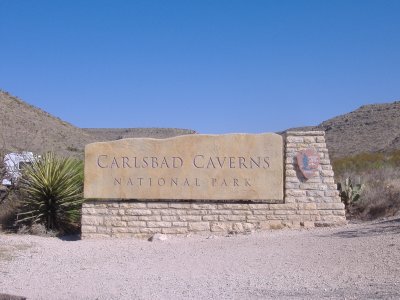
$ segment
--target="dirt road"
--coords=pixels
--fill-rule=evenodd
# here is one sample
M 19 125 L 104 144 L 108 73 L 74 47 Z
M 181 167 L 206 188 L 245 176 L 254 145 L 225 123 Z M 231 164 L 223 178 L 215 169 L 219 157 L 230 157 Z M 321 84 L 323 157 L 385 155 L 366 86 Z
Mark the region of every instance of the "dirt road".
M 0 293 L 4 293 L 25 296 L 29 299 L 312 299 L 400 299 L 400 218 L 373 223 L 353 224 L 339 228 L 325 228 L 306 230 L 288 230 L 272 231 L 236 236 L 206 236 L 170 237 L 165 241 L 150 242 L 132 239 L 81 240 L 74 241 L 23 235 L 0 235 Z

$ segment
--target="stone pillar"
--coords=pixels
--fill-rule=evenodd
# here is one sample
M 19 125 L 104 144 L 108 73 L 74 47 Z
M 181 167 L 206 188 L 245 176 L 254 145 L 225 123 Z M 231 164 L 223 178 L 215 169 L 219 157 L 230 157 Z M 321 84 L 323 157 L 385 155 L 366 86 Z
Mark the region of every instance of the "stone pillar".
M 285 204 L 293 203 L 297 203 L 297 214 L 303 216 L 300 220 L 303 226 L 330 226 L 346 224 L 344 205 L 341 201 L 337 187 L 334 181 L 334 175 L 325 141 L 325 131 L 291 131 L 286 133 L 285 184 Z M 298 152 L 306 149 L 313 149 L 319 154 L 320 162 L 316 176 L 308 179 L 301 173 L 296 156 Z

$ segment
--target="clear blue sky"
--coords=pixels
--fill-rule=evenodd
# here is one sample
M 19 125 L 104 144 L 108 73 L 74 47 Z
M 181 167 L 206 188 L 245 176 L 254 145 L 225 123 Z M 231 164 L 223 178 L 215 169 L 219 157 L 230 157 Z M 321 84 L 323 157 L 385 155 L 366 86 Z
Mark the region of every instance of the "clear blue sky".
M 247 132 L 252 133 L 277 131 L 304 125 L 316 125 L 327 119 L 353 110 L 364 104 L 400 101 L 400 0 L 291 1 L 213 0 L 173 1 L 63 0 L 0 0 L 0 88 L 79 127 L 173 127 L 194 129 L 201 133 Z

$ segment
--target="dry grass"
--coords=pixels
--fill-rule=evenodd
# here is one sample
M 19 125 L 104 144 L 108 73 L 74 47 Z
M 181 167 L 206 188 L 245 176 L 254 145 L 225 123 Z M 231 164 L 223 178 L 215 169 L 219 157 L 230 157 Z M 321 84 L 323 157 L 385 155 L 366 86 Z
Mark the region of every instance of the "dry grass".
M 342 170 L 342 173 L 338 173 L 337 178 L 338 182 L 344 182 L 345 178 L 351 178 L 353 182 L 363 184 L 363 188 L 361 192 L 359 200 L 350 204 L 347 208 L 349 218 L 356 218 L 366 220 L 377 219 L 375 218 L 392 216 L 396 214 L 400 211 L 400 169 L 390 164 L 383 165 L 376 161 L 375 164 L 369 164 L 368 167 L 363 167 L 361 172 L 359 168 L 353 169 L 348 169 Z

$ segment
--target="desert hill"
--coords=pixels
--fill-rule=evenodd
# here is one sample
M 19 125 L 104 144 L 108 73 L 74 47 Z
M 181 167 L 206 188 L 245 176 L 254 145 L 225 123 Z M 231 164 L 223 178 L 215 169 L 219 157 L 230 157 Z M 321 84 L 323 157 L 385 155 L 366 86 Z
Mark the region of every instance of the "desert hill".
M 83 149 L 83 145 L 95 141 L 95 138 L 83 130 L 57 118 L 40 109 L 30 105 L 23 101 L 17 98 L 12 96 L 6 92 L 0 91 L 0 149 L 7 152 L 14 151 L 31 151 L 35 153 L 42 153 L 46 151 L 52 151 L 64 155 L 74 155 Z
M 6 92 L 0 90 L 0 151 L 5 152 L 10 152 L 31 151 L 35 153 L 43 153 L 47 151 L 53 151 L 62 155 L 74 156 L 81 155 L 86 144 L 98 141 L 114 140 L 129 137 L 143 137 L 162 138 L 194 133 L 194 130 L 162 128 L 145 128 L 123 129 L 82 129 L 53 116 L 48 113 L 25 102 L 13 96 Z
M 30 105 L 6 92 L 0 90 L 0 151 L 31 151 L 35 153 L 42 153 L 50 150 L 63 155 L 81 155 L 86 144 L 98 141 L 116 140 L 121 138 L 140 137 L 165 138 L 180 135 L 197 133 L 192 130 L 168 128 L 122 128 L 118 129 L 98 128 L 92 128 L 82 129 L 53 116 L 42 110 Z M 322 130 L 326 131 L 327 144 L 332 158 L 336 158 L 364 153 L 377 152 L 388 152 L 400 149 L 400 101 L 391 103 L 368 105 L 363 106 L 352 112 L 332 118 L 316 126 L 300 127 L 289 130 Z
M 347 114 L 338 116 L 323 122 L 317 126 L 313 126 L 297 128 L 290 130 L 324 130 L 326 133 L 326 138 L 331 157 L 336 158 L 355 155 L 360 153 L 381 152 L 388 152 L 400 149 L 400 101 L 391 103 L 367 105 L 363 106 L 356 110 Z

